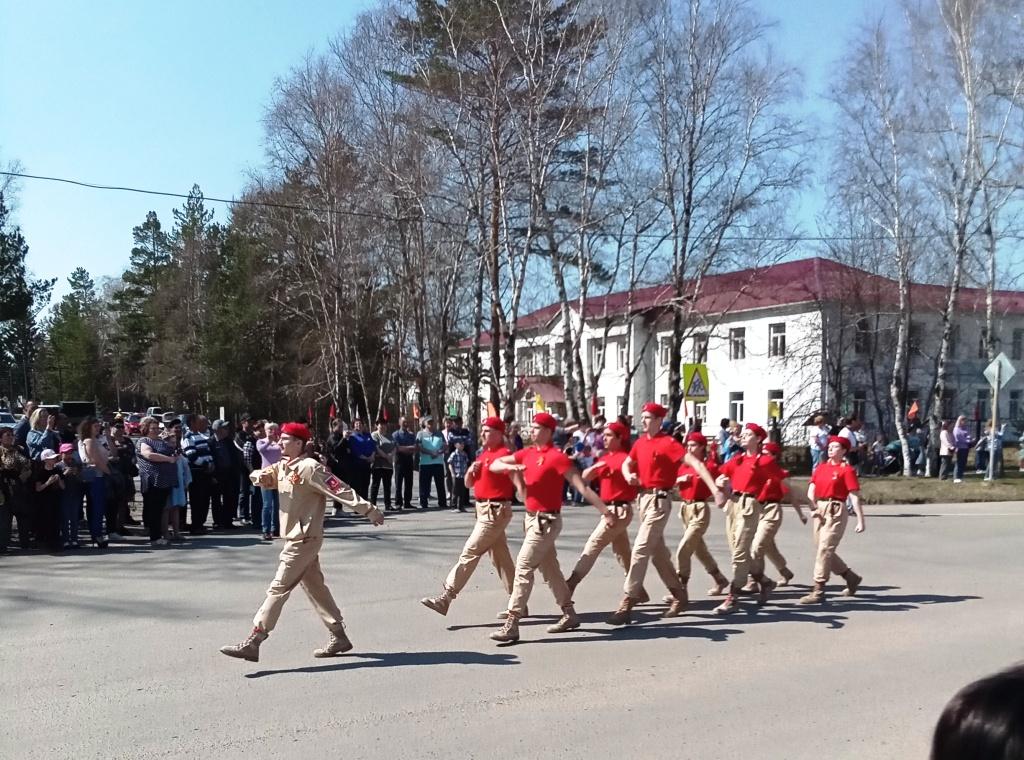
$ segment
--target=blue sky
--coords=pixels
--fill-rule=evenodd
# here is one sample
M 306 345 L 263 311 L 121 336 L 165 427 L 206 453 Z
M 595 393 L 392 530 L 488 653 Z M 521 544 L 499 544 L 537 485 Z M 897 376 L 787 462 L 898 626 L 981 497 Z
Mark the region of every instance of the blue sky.
M 176 3 L 51 1 L 45 4 L 0 0 L 0 159 L 21 161 L 27 173 L 185 193 L 197 182 L 208 196 L 233 198 L 245 184 L 247 170 L 259 166 L 263 158 L 261 118 L 275 77 L 282 76 L 310 50 L 323 49 L 329 37 L 348 26 L 360 11 L 373 6 L 372 0 L 303 0 L 299 3 L 262 0 L 180 0 Z M 16 215 L 30 246 L 29 266 L 37 276 L 62 277 L 57 293 L 65 292 L 63 277 L 76 266 L 84 266 L 96 278 L 119 275 L 127 263 L 132 242 L 131 231 L 152 208 L 169 229 L 172 211 L 181 201 L 134 194 L 97 191 L 25 179 L 21 184 Z M 827 86 L 832 66 L 860 22 L 884 11 L 889 0 L 761 0 L 754 4 L 779 24 L 773 31 L 779 55 L 804 71 L 809 113 L 828 118 L 819 96 Z M 811 220 L 819 202 L 813 190 L 803 200 L 801 218 Z M 216 220 L 226 219 L 226 209 L 218 204 Z

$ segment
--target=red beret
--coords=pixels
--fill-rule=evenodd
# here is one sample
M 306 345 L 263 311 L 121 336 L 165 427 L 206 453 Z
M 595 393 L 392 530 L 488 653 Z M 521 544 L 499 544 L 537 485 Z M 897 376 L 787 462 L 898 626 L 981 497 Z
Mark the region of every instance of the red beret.
M 618 421 L 614 421 L 606 425 L 605 429 L 611 431 L 618 439 L 625 441 L 629 439 L 630 435 L 630 430 L 622 423 Z
M 707 440 L 705 436 L 700 432 L 695 431 L 689 433 L 685 438 L 685 443 L 693 442 L 698 444 L 702 446 L 706 446 Z
M 849 439 L 844 436 L 830 436 L 828 440 L 828 444 L 836 443 L 842 446 L 845 450 L 849 450 L 851 446 Z
M 545 412 L 541 412 L 534 415 L 532 423 L 553 430 L 557 428 L 558 424 L 556 419 L 550 414 Z
M 500 418 L 496 416 L 489 416 L 483 420 L 482 425 L 484 427 L 504 433 L 506 430 L 505 422 Z
M 760 426 L 755 423 L 748 423 L 744 426 L 746 430 L 750 430 L 752 432 L 759 438 L 763 440 L 768 437 L 767 432 Z
M 782 451 L 781 447 L 778 443 L 772 442 L 766 442 L 763 446 L 763 451 L 773 456 L 778 457 Z
M 667 409 L 661 405 L 654 402 L 647 402 L 642 406 L 642 411 L 656 417 L 663 418 L 667 416 Z
M 309 441 L 311 437 L 311 433 L 309 429 L 305 424 L 296 422 L 289 422 L 281 426 L 281 434 L 300 439 L 304 441 Z

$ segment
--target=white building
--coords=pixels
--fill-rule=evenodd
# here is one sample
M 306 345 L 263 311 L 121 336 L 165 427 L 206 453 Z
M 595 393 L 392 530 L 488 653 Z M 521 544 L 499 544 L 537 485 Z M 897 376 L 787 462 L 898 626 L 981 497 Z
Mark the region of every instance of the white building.
M 687 404 L 680 418 L 700 417 L 708 430 L 716 430 L 721 418 L 768 424 L 770 410 L 781 410 L 780 425 L 787 443 L 802 443 L 806 417 L 821 409 L 837 414 L 857 413 L 874 429 L 890 429 L 893 415 L 888 399 L 893 353 L 896 282 L 819 257 L 706 277 L 695 291 L 683 343 L 683 362 L 706 362 L 710 392 L 706 404 Z M 600 365 L 602 347 L 607 353 L 596 386 L 596 405 L 605 415 L 616 415 L 624 404 L 632 416 L 649 399 L 668 405 L 671 316 L 666 307 L 672 291 L 666 285 L 593 298 L 586 303 L 580 357 L 587 370 Z M 557 303 L 520 317 L 517 344 L 517 420 L 530 421 L 539 395 L 547 408 L 565 414 L 561 311 Z M 946 374 L 949 387 L 943 416 L 966 415 L 984 420 L 989 414 L 989 387 L 981 372 L 989 362 L 983 336 L 985 292 L 968 288 L 961 291 L 952 357 Z M 906 408 L 917 400 L 923 419 L 934 377 L 945 288 L 916 284 L 912 290 L 911 360 L 906 381 Z M 1001 393 L 1000 416 L 1019 425 L 1024 415 L 1024 291 L 998 291 L 995 296 L 996 352 L 1003 350 L 1021 371 Z M 465 410 L 470 402 L 464 386 L 452 383 L 448 402 Z M 481 336 L 483 365 L 488 368 L 490 335 Z M 576 330 L 582 317 L 575 307 L 570 313 Z M 631 368 L 635 371 L 627 389 L 626 378 Z

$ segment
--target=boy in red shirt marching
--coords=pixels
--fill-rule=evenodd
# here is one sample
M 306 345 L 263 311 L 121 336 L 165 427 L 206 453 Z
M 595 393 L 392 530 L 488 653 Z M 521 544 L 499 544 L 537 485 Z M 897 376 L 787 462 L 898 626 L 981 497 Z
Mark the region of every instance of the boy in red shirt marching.
M 483 450 L 467 471 L 464 480 L 466 486 L 473 489 L 476 506 L 476 524 L 465 544 L 459 559 L 446 578 L 441 596 L 421 599 L 421 604 L 445 616 L 451 603 L 466 584 L 483 556 L 489 553 L 499 578 L 508 594 L 512 593 L 515 568 L 507 542 L 506 529 L 512 518 L 512 501 L 515 484 L 507 473 L 497 473 L 490 468 L 495 461 L 511 454 L 504 442 L 505 424 L 500 418 L 491 416 L 482 422 Z
M 770 560 L 782 576 L 777 585 L 783 586 L 788 584 L 794 576 L 787 566 L 786 559 L 777 548 L 775 537 L 781 527 L 782 519 L 782 501 L 790 490 L 784 482 L 791 474 L 780 466 L 783 478 L 768 478 L 758 495 L 758 501 L 762 506 L 762 510 L 751 549 L 751 575 L 755 577 L 763 573 L 765 568 L 765 560 Z M 778 443 L 768 442 L 763 445 L 763 453 L 778 462 L 782 451 Z M 791 501 L 801 522 L 807 524 L 807 519 L 794 496 Z M 759 591 L 756 582 L 752 580 L 743 590 L 747 592 Z
M 851 500 L 857 519 L 855 530 L 859 534 L 865 530 L 864 516 L 859 493 L 859 482 L 854 468 L 845 461 L 845 455 L 851 445 L 846 437 L 834 436 L 829 438 L 827 450 L 828 459 L 815 469 L 808 487 L 808 498 L 815 507 L 812 517 L 816 554 L 814 570 L 814 585 L 811 592 L 799 600 L 799 604 L 813 604 L 825 602 L 825 586 L 832 572 L 839 574 L 846 580 L 847 589 L 842 593 L 847 596 L 854 596 L 862 580 L 837 554 L 836 550 L 845 530 L 848 519 L 846 508 L 847 496 Z
M 712 497 L 712 491 L 694 468 L 684 462 L 678 469 L 676 480 L 682 501 L 680 515 L 684 528 L 684 533 L 677 549 L 676 558 L 679 578 L 685 598 L 691 569 L 691 558 L 695 556 L 715 582 L 715 586 L 708 590 L 709 595 L 720 595 L 728 587 L 728 583 L 706 545 L 704 537 L 710 522 L 710 512 L 708 500 Z M 707 439 L 701 432 L 690 432 L 685 439 L 687 451 L 705 464 L 711 479 L 718 476 L 718 467 L 714 460 L 706 455 Z
M 599 495 L 614 515 L 614 523 L 610 526 L 605 519 L 600 520 L 588 540 L 575 567 L 566 582 L 572 592 L 592 568 L 604 548 L 610 544 L 617 560 L 626 573 L 630 569 L 631 547 L 627 529 L 633 518 L 633 504 L 637 495 L 637 488 L 628 483 L 622 473 L 622 464 L 628 455 L 625 449 L 629 446 L 630 430 L 623 424 L 616 421 L 607 425 L 602 433 L 605 452 L 596 463 L 582 473 L 582 478 L 589 483 L 597 479 L 600 484 Z
M 613 527 L 615 519 L 600 497 L 589 488 L 567 456 L 551 444 L 557 421 L 548 413 L 535 414 L 532 424 L 533 445 L 491 463 L 491 472 L 522 473 L 524 486 L 520 495 L 526 506 L 525 535 L 516 563 L 514 583 L 503 628 L 489 636 L 498 642 L 513 642 L 519 639 L 518 621 L 526 612 L 527 604 L 533 585 L 535 571 L 539 569 L 563 613 L 560 621 L 546 630 L 550 633 L 559 633 L 577 629 L 580 624 L 573 605 L 571 592 L 559 566 L 555 542 L 562 529 L 561 515 L 563 484 L 566 480 L 591 504 L 601 513 L 609 527 Z
M 639 486 L 638 512 L 641 522 L 634 544 L 629 569 L 624 587 L 625 597 L 607 622 L 613 625 L 624 625 L 631 622 L 631 609 L 642 601 L 644 593 L 643 582 L 649 564 L 653 563 L 657 572 L 674 599 L 662 617 L 678 616 L 686 606 L 686 597 L 664 539 L 664 530 L 671 513 L 671 492 L 675 484 L 679 466 L 684 460 L 698 472 L 712 493 L 717 496 L 718 490 L 713 479 L 702 462 L 687 452 L 683 445 L 671 436 L 661 431 L 661 424 L 668 411 L 659 404 L 649 402 L 643 406 L 641 421 L 643 431 L 622 464 L 622 471 L 628 483 Z
M 757 424 L 747 423 L 739 437 L 743 452 L 730 458 L 721 468 L 717 482 L 720 487 L 730 486 L 731 494 L 725 507 L 727 534 L 732 552 L 733 576 L 727 598 L 714 610 L 716 614 L 730 614 L 738 608 L 737 598 L 752 572 L 752 547 L 762 509 L 758 497 L 768 480 L 775 479 L 781 482 L 788 475 L 771 456 L 761 453 L 762 442 L 767 438 L 767 432 Z M 775 582 L 758 572 L 752 576 L 759 585 L 758 605 L 765 604 L 769 594 L 776 586 Z

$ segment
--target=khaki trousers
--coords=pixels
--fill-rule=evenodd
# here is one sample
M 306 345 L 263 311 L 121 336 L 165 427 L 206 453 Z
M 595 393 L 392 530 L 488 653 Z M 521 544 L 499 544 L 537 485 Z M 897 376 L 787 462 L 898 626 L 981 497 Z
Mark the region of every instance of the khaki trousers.
M 633 548 L 630 565 L 624 586 L 624 593 L 635 600 L 641 597 L 648 564 L 652 563 L 664 583 L 669 590 L 678 588 L 680 584 L 668 549 L 664 539 L 664 531 L 671 514 L 671 497 L 667 492 L 643 492 L 638 499 L 638 511 L 640 524 Z
M 515 568 L 507 542 L 506 529 L 512 518 L 512 509 L 510 503 L 488 502 L 477 502 L 476 507 L 476 522 L 473 530 L 466 542 L 458 561 L 451 570 L 445 581 L 445 586 L 451 593 L 453 597 L 463 589 L 475 570 L 483 555 L 489 553 L 499 578 L 508 594 L 512 593 Z
M 680 509 L 680 515 L 684 528 L 684 533 L 676 553 L 678 575 L 684 586 L 691 576 L 691 558 L 695 556 L 707 572 L 713 578 L 719 575 L 719 567 L 708 549 L 704 540 L 704 536 L 710 524 L 710 509 L 706 501 L 684 501 Z
M 727 535 L 732 553 L 733 587 L 740 588 L 746 584 L 751 570 L 751 550 L 758 523 L 761 507 L 754 497 L 743 494 L 734 494 L 729 501 L 726 511 L 726 519 Z
M 831 573 L 842 574 L 848 571 L 848 566 L 839 556 L 836 551 L 847 525 L 848 517 L 845 503 L 838 500 L 822 500 L 817 502 L 817 507 L 812 516 L 813 535 L 816 548 L 816 554 L 814 570 L 814 583 L 827 583 Z
M 763 574 L 765 567 L 765 559 L 769 560 L 780 571 L 787 566 L 785 558 L 778 549 L 775 540 L 782 523 L 782 504 L 775 502 L 771 502 L 764 505 L 754 538 L 751 551 L 751 574 L 756 577 Z
M 633 518 L 633 510 L 631 505 L 610 505 L 609 508 L 616 518 L 613 526 L 609 527 L 603 518 L 599 520 L 588 540 L 573 570 L 577 578 L 581 579 L 589 573 L 604 548 L 610 544 L 617 560 L 625 572 L 629 571 L 631 556 L 631 548 L 627 529 Z
M 571 594 L 559 565 L 555 542 L 562 529 L 562 516 L 555 513 L 533 513 L 527 512 L 524 522 L 525 536 L 516 560 L 514 584 L 507 609 L 521 617 L 525 614 L 528 600 L 532 591 L 535 571 L 539 569 L 543 578 L 550 588 L 559 607 L 563 609 L 572 603 Z
M 269 633 L 274 629 L 284 606 L 294 588 L 301 584 L 315 610 L 329 629 L 343 622 L 341 613 L 325 583 L 319 562 L 318 555 L 323 541 L 323 537 L 308 537 L 304 539 L 287 540 L 280 555 L 277 572 L 267 592 L 266 598 L 254 618 L 253 625 Z

